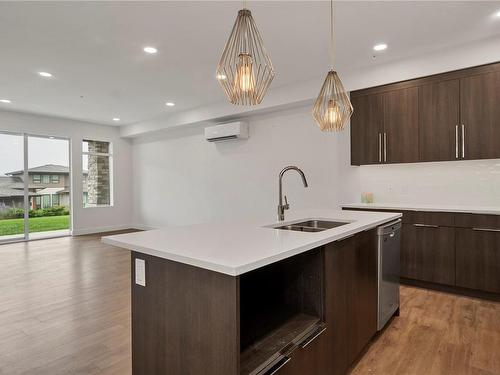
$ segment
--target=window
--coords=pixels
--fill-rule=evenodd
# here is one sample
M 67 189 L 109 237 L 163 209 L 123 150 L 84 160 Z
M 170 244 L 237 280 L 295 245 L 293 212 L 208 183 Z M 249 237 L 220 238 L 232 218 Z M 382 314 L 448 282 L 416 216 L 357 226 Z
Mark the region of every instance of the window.
M 50 195 L 43 195 L 42 198 L 42 208 L 45 208 L 50 207 L 50 197 L 51 199 Z
M 59 206 L 60 204 L 60 199 L 59 195 L 55 194 L 53 194 L 52 197 L 52 206 Z
M 41 183 L 41 175 L 37 174 L 34 174 L 33 177 L 33 183 Z
M 51 182 L 54 184 L 56 184 L 60 182 L 60 176 L 56 174 L 57 175 L 51 175 Z
M 35 209 L 37 209 L 41 208 L 41 196 L 35 196 L 35 207 L 36 205 Z
M 83 153 L 82 157 L 83 169 L 83 196 L 82 198 L 84 207 L 110 206 L 113 204 L 112 199 L 112 147 L 111 143 L 102 141 L 84 140 L 82 145 Z
M 42 182 L 43 184 L 47 184 L 50 183 L 50 175 L 42 175 Z

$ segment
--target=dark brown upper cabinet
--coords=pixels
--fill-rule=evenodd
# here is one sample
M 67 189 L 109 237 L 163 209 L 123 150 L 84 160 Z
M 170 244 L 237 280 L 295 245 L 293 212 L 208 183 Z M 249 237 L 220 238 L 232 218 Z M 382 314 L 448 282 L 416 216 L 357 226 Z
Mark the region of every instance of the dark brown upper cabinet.
M 384 163 L 402 163 L 415 162 L 419 160 L 418 137 L 418 87 L 395 90 L 384 94 L 384 126 L 383 143 Z
M 383 98 L 382 94 L 376 94 L 357 97 L 352 97 L 352 104 L 356 111 L 354 111 L 351 122 L 351 157 L 352 163 L 357 165 L 366 164 L 377 164 L 382 162 L 382 147 L 383 119 Z
M 418 161 L 418 88 L 409 88 L 370 95 L 354 96 L 351 101 L 355 109 L 351 123 L 351 156 L 352 164 L 356 165 L 411 162 Z
M 477 159 L 500 158 L 500 71 L 461 78 L 460 83 L 461 130 L 463 152 L 461 156 L 465 159 Z
M 460 110 L 459 106 L 460 88 L 459 79 L 437 82 L 424 85 L 419 88 L 419 141 L 420 161 L 446 161 L 460 158 Z
M 351 165 L 463 160 L 500 158 L 500 79 L 500 63 L 496 63 L 361 90 L 350 92 L 354 110 L 351 125 Z

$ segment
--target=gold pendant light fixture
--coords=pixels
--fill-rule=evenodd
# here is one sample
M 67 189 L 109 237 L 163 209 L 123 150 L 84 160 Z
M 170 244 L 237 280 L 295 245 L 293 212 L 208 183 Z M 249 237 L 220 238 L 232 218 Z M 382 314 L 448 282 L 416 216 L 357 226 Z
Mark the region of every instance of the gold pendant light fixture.
M 337 73 L 334 69 L 335 59 L 334 30 L 334 9 L 333 0 L 330 3 L 331 17 L 331 48 L 332 68 L 328 73 L 313 108 L 313 116 L 317 124 L 322 131 L 342 131 L 349 120 L 353 112 L 353 108 L 349 98 Z
M 260 104 L 275 74 L 273 66 L 269 56 L 263 44 L 263 42 L 250 11 L 244 7 L 244 9 L 239 10 L 236 20 L 229 38 L 226 44 L 216 71 L 216 77 L 223 89 L 230 102 L 236 105 L 255 105 Z

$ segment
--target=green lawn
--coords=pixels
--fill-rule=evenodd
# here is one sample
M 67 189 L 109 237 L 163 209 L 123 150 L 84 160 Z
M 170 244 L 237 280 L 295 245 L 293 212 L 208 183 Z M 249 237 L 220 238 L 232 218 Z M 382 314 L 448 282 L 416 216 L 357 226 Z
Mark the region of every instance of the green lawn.
M 64 216 L 53 216 L 29 218 L 29 232 L 39 232 L 57 230 L 65 229 L 69 229 L 69 221 L 70 215 Z M 24 219 L 11 219 L 1 220 L 0 218 L 0 236 L 20 234 L 24 233 Z

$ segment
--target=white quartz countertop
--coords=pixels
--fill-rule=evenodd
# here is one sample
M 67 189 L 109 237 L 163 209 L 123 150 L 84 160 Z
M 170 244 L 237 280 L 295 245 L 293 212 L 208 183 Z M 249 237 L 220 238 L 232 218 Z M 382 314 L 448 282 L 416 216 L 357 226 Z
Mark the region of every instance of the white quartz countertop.
M 311 210 L 292 213 L 287 211 L 287 220 L 279 223 L 272 219 L 242 222 L 212 223 L 183 226 L 102 237 L 102 242 L 126 249 L 234 276 L 256 269 L 363 231 L 397 219 L 402 215 L 398 213 L 367 212 L 332 210 Z M 278 224 L 294 223 L 310 219 L 318 219 L 348 222 L 348 224 L 335 228 L 316 233 L 274 229 L 268 227 Z
M 445 205 L 433 204 L 416 204 L 394 203 L 354 203 L 350 204 L 341 205 L 341 207 L 349 208 L 374 209 L 413 211 L 447 212 L 483 214 L 500 215 L 500 207 L 476 206 Z

